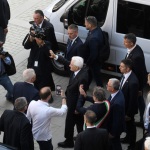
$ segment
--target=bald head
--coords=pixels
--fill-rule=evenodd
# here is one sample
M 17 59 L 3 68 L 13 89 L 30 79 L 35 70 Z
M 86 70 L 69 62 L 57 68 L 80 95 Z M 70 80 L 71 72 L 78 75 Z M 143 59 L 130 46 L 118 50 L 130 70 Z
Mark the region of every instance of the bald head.
M 51 91 L 50 87 L 43 87 L 40 91 L 40 98 L 45 101 L 49 100 L 51 96 Z

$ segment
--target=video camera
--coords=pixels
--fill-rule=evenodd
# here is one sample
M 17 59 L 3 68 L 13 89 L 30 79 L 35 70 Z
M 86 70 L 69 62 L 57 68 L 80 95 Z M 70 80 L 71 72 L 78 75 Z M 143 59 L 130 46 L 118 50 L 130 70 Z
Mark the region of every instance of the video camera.
M 32 26 L 30 28 L 30 35 L 33 37 L 39 38 L 43 40 L 45 37 L 45 30 L 46 30 L 48 29 L 41 28 L 37 26 L 34 22 L 35 21 L 31 21 L 29 22 Z M 33 30 L 34 32 L 35 33 L 32 32 Z
M 5 58 L 8 54 L 8 52 L 4 51 L 3 48 L 3 42 L 0 42 L 0 55 L 3 55 Z

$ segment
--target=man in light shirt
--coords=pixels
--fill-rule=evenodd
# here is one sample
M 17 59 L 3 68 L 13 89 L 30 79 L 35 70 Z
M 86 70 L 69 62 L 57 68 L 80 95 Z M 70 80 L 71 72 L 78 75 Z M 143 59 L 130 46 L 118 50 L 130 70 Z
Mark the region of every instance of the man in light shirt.
M 67 110 L 66 101 L 65 99 L 62 99 L 62 104 L 61 108 L 58 109 L 58 108 L 49 107 L 48 101 L 51 97 L 51 91 L 49 87 L 45 87 L 40 90 L 40 94 L 41 100 L 35 101 L 34 100 L 30 102 L 27 113 L 27 117 L 31 122 L 31 118 L 33 124 L 32 131 L 34 139 L 37 141 L 40 147 L 40 150 L 53 150 L 52 140 L 52 136 L 50 126 L 52 117 L 61 116 L 65 114 Z

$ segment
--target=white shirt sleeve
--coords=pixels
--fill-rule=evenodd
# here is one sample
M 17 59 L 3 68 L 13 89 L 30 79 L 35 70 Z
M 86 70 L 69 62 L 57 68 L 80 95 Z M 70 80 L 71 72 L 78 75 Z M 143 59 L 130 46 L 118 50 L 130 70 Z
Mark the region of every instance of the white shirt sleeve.
M 62 105 L 61 108 L 59 108 L 49 107 L 49 115 L 52 117 L 56 116 L 60 116 L 64 115 L 67 111 L 67 106 L 66 105 Z

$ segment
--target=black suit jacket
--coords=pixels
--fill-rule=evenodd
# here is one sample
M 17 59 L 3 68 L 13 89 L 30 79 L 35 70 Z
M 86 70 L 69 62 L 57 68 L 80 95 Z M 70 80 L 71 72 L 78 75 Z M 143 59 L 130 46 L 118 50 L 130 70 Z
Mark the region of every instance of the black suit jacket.
M 86 64 L 89 66 L 94 65 L 96 63 L 97 65 L 98 61 L 99 57 L 98 57 L 99 55 L 98 54 L 103 45 L 104 41 L 103 40 L 103 35 L 101 29 L 98 27 L 96 28 L 90 32 L 87 38 L 86 39 L 85 43 L 83 45 L 82 54 Z
M 133 62 L 133 71 L 137 77 L 139 81 L 139 90 L 142 90 L 147 81 L 147 72 L 145 62 L 145 58 L 142 50 L 140 46 L 138 45 L 136 45 L 136 46 L 131 52 L 127 58 L 132 60 Z
M 80 56 L 80 48 L 83 44 L 83 43 L 79 37 L 78 36 L 71 46 L 68 52 L 66 49 L 66 57 L 65 58 L 69 61 L 71 61 L 71 58 L 74 56 Z M 69 40 L 68 41 L 69 43 Z M 67 45 L 68 45 L 68 44 L 67 43 Z
M 8 22 L 8 21 L 10 18 L 10 9 L 9 4 L 7 0 L 0 0 L 0 27 L 4 28 L 3 29 L 7 28 Z
M 2 131 L 4 132 L 3 143 L 15 147 L 19 148 L 17 149 L 19 150 L 34 150 L 34 146 L 32 132 L 32 127 L 29 121 L 25 115 L 25 114 L 22 113 L 14 110 L 5 110 L 0 119 L 0 131 Z
M 42 26 L 42 28 L 43 28 L 47 29 L 45 31 L 45 36 L 46 34 L 45 40 L 50 42 L 51 44 L 51 48 L 55 53 L 58 49 L 59 50 L 58 44 L 56 38 L 53 25 L 51 23 L 44 19 Z
M 79 87 L 82 83 L 84 87 L 85 92 L 87 90 L 88 86 L 88 71 L 86 67 L 83 67 L 73 79 L 73 76 L 74 72 L 71 72 L 69 83 L 66 90 L 67 104 L 68 108 L 68 112 L 70 112 L 74 113 L 74 112 L 76 108 L 77 102 L 80 94 L 79 89 Z M 58 61 L 63 64 L 67 66 L 69 66 L 70 62 L 62 57 L 60 56 L 58 56 Z
M 108 114 L 109 110 L 106 109 L 108 109 L 104 103 L 95 103 L 94 102 L 93 98 L 89 96 L 88 95 L 85 99 L 84 96 L 80 95 L 79 100 L 78 98 L 77 106 L 76 108 L 78 112 L 84 115 L 85 114 L 87 110 L 93 110 L 91 111 L 95 112 L 96 116 L 97 116 L 97 120 L 96 121 L 103 120 L 102 125 L 101 123 L 100 127 L 102 128 L 105 128 L 106 126 L 106 121 L 108 116 L 106 116 L 106 118 L 104 120 L 103 119 L 107 112 Z M 93 105 L 91 105 L 88 107 L 87 108 L 83 107 L 83 106 L 86 100 L 87 101 L 88 101 L 93 103 Z
M 125 131 L 125 101 L 124 96 L 122 92 L 123 91 L 118 91 L 118 92 L 113 98 L 110 102 L 110 112 L 109 114 L 107 126 L 108 126 L 108 132 L 115 137 L 117 136 L 117 137 L 121 135 L 121 133 Z
M 26 97 L 26 98 L 28 102 L 28 105 L 31 101 L 32 100 L 38 100 L 40 99 L 39 92 L 34 86 L 34 85 L 31 84 L 26 82 L 17 82 L 14 84 L 13 91 L 13 96 L 14 102 L 17 98 L 22 97 Z
M 138 100 L 137 102 L 138 97 L 139 83 L 137 78 L 135 74 L 132 72 L 124 84 L 122 88 L 122 91 L 124 95 L 125 99 L 125 115 L 130 116 L 128 117 L 133 117 L 134 115 L 138 113 Z
M 108 140 L 108 135 L 107 130 L 98 128 L 90 128 L 78 134 L 77 138 L 75 142 L 75 146 L 74 150 L 108 150 L 109 143 Z

